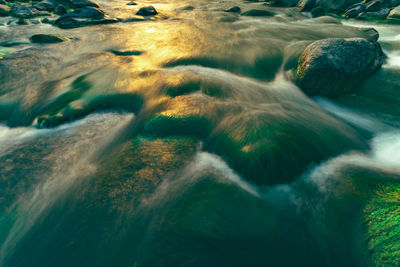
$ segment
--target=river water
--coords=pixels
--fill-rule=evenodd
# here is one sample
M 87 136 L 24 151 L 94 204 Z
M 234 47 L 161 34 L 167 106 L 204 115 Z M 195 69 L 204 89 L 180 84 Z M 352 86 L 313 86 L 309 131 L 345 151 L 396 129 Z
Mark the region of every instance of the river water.
M 238 4 L 243 10 L 266 8 L 263 3 L 231 1 L 140 1 L 137 6 L 128 6 L 126 1 L 99 1 L 106 14 L 124 19 L 121 23 L 64 30 L 44 24 L 20 26 L 0 26 L 0 52 L 5 56 L 0 61 L 0 251 L 0 266 L 385 266 L 400 265 L 400 217 L 398 206 L 400 199 L 400 110 L 398 106 L 400 99 L 400 26 L 343 21 L 330 17 L 312 19 L 294 9 L 267 8 L 277 13 L 274 17 L 244 17 L 222 11 Z M 355 94 L 333 99 L 305 96 L 292 80 L 298 56 L 311 41 L 332 37 L 374 37 L 373 27 L 380 33 L 379 41 L 386 55 L 384 66 L 380 71 L 360 85 Z M 72 38 L 60 44 L 35 45 L 28 42 L 29 36 L 40 33 L 52 33 Z M 160 14 L 151 20 L 138 21 L 134 15 L 138 8 L 152 4 Z M 137 51 L 131 56 L 114 55 L 113 51 Z M 9 47 L 3 43 L 20 43 Z

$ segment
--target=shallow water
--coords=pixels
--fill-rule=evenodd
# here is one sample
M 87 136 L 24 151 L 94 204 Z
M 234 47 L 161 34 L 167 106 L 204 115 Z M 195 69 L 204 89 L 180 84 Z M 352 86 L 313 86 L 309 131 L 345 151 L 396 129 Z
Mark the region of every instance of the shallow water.
M 64 30 L 48 25 L 0 26 L 0 43 L 21 42 L 11 48 L 0 47 L 0 176 L 0 266 L 376 266 L 400 264 L 399 219 L 398 215 L 400 164 L 399 83 L 400 26 L 375 25 L 324 17 L 312 19 L 294 9 L 272 8 L 257 2 L 223 1 L 142 1 L 136 6 L 126 6 L 127 1 L 100 1 L 100 5 L 109 15 L 123 19 L 121 23 Z M 331 100 L 319 97 L 309 98 L 292 82 L 298 57 L 307 45 L 315 40 L 332 37 L 375 37 L 370 27 L 377 29 L 380 35 L 379 40 L 387 57 L 382 69 L 359 86 L 355 94 Z M 53 33 L 73 38 L 60 44 L 38 45 L 28 43 L 29 36 L 39 33 Z M 274 17 L 248 17 L 222 12 L 236 4 L 244 10 L 259 8 L 277 12 Z M 152 4 L 160 14 L 150 20 L 138 21 L 134 14 L 141 7 Z M 115 55 L 112 51 L 140 51 L 131 56 Z

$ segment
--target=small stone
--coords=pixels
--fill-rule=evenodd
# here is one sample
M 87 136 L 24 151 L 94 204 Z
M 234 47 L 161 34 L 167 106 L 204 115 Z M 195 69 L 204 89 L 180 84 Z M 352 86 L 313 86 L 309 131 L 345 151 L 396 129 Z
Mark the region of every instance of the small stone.
M 147 6 L 149 7 L 144 7 L 140 8 L 138 12 L 137 11 L 136 15 L 145 16 L 154 16 L 158 14 L 158 13 L 154 7 L 152 6 Z
M 127 5 L 133 5 L 131 6 L 137 5 L 137 3 L 132 1 L 130 2 L 128 2 Z

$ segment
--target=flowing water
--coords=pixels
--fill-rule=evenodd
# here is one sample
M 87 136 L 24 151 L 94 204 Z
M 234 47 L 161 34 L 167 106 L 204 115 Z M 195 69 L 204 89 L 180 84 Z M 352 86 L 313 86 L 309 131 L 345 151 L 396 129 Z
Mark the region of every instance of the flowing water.
M 363 24 L 327 17 L 312 19 L 292 8 L 267 8 L 277 14 L 273 17 L 247 17 L 222 11 L 237 4 L 244 10 L 267 7 L 260 2 L 191 0 L 140 1 L 135 7 L 122 0 L 104 1 L 99 4 L 109 15 L 123 19 L 121 23 L 64 30 L 44 24 L 20 26 L 0 26 L 0 94 L 0 266 L 398 266 L 400 262 L 400 216 L 398 206 L 400 199 L 400 93 L 400 26 Z M 332 37 L 376 37 L 371 27 L 377 29 L 386 58 L 383 69 L 359 86 L 355 94 L 331 100 L 306 97 L 292 80 L 299 55 L 311 41 Z M 67 36 L 70 40 L 59 44 L 39 45 L 29 43 L 28 38 L 36 33 L 51 33 Z M 160 14 L 149 20 L 140 21 L 134 15 L 139 8 L 151 4 Z M 129 56 L 117 55 L 109 51 L 135 51 Z

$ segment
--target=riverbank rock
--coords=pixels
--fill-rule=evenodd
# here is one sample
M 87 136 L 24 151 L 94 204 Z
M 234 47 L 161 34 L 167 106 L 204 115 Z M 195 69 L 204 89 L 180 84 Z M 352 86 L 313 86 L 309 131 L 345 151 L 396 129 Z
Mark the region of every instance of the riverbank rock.
M 10 13 L 11 8 L 10 7 L 6 5 L 0 4 L 0 16 L 8 16 Z
M 73 11 L 61 16 L 56 20 L 54 24 L 60 28 L 67 29 L 87 26 L 94 25 L 115 23 L 119 22 L 118 19 L 107 17 L 103 11 L 97 8 L 93 7 L 82 7 L 84 8 L 79 8 Z
M 358 3 L 351 6 L 345 11 L 344 16 L 349 18 L 353 18 L 358 17 L 360 13 L 364 12 L 366 9 L 366 5 L 363 3 Z
M 317 95 L 329 97 L 337 97 L 354 92 L 355 87 L 361 83 L 366 78 L 379 70 L 383 62 L 383 51 L 378 43 L 361 38 L 341 39 L 326 39 L 317 41 L 309 45 L 305 50 L 299 60 L 296 76 L 299 85 L 304 92 L 308 95 Z
M 398 7 L 397 7 L 390 11 L 389 16 L 388 14 L 387 19 L 389 22 L 396 23 L 400 23 L 400 6 Z
M 310 11 L 315 7 L 316 1 L 317 0 L 301 0 L 299 1 L 297 6 L 300 11 Z
M 337 1 L 327 0 L 316 0 L 316 6 L 318 6 L 329 10 L 344 11 L 351 6 L 360 2 L 359 0 L 341 0 Z

